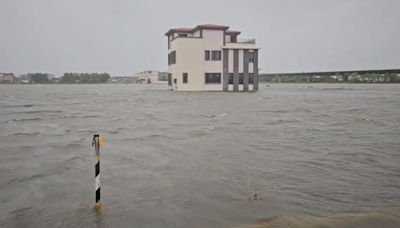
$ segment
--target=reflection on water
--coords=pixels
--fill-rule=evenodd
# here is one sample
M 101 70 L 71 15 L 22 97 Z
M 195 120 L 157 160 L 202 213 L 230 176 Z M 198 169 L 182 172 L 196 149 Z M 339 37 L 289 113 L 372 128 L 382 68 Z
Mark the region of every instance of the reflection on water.
M 0 86 L 0 227 L 44 227 L 48 226 L 75 227 L 244 227 L 400 227 L 400 85 L 273 84 L 261 87 L 259 93 L 178 93 L 165 90 L 159 85 L 12 85 Z M 102 152 L 102 196 L 103 206 L 99 212 L 92 208 L 94 200 L 94 152 L 91 146 L 91 138 L 94 131 L 103 132 L 106 146 Z

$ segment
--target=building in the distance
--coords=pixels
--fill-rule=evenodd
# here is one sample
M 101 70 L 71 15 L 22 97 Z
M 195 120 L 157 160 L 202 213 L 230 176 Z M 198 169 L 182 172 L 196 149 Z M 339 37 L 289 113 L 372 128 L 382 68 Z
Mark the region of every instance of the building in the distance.
M 146 83 L 150 84 L 153 83 L 158 84 L 167 83 L 168 79 L 168 74 L 167 72 L 163 72 L 148 70 L 149 71 L 144 71 L 136 73 L 135 76 L 137 79 L 136 78 L 136 83 Z
M 14 74 L 12 73 L 0 73 L 0 83 L 14 83 L 16 80 L 16 78 Z
M 50 81 L 57 81 L 57 80 L 54 74 L 44 73 L 29 73 L 25 74 L 20 74 L 19 77 L 20 82 L 24 84 L 35 83 L 47 83 Z
M 175 28 L 171 29 L 165 34 L 168 38 L 168 76 L 169 88 L 178 91 L 258 91 L 258 49 L 255 44 L 255 39 L 239 39 L 238 35 L 242 32 L 230 30 L 228 26 L 206 24 L 204 25 L 199 25 L 193 28 Z

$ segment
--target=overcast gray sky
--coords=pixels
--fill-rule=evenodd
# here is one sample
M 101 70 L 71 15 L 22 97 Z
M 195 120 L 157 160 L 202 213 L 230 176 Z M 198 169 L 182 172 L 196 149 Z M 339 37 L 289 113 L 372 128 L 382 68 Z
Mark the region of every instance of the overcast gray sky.
M 162 0 L 156 1 L 110 0 L 0 0 L 0 72 L 24 73 L 29 72 L 47 72 L 59 75 L 65 72 L 108 72 L 114 75 L 133 75 L 135 72 L 150 69 L 167 71 L 167 43 L 164 34 L 170 27 L 192 27 L 198 24 L 210 23 L 228 25 L 233 29 L 242 30 L 242 37 L 256 38 L 258 47 L 262 48 L 259 64 L 263 72 L 290 72 L 359 69 L 400 68 L 400 0 L 394 0 L 220 0 Z

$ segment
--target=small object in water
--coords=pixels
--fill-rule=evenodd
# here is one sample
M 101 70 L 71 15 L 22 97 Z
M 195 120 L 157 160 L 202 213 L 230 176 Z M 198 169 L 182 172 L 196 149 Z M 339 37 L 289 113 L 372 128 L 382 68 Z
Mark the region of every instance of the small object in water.
M 253 200 L 259 200 L 260 198 L 258 193 L 256 191 L 253 196 Z
M 259 192 L 255 192 L 251 194 L 250 193 L 249 200 L 256 201 L 261 201 L 262 199 L 261 194 Z
M 215 114 L 205 115 L 208 117 L 214 118 L 219 117 L 223 117 L 227 115 L 227 113 L 223 113 L 221 114 Z

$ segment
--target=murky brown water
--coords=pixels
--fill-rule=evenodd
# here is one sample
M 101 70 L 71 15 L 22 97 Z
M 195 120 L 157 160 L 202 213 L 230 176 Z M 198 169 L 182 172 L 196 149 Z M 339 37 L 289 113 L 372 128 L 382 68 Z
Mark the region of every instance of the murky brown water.
M 165 90 L 159 85 L 0 85 L 0 227 L 6 227 L 259 227 L 309 227 L 313 226 L 342 227 L 400 227 L 400 85 L 281 84 L 263 85 L 258 93 L 180 93 Z M 101 152 L 102 200 L 103 208 L 94 211 L 94 153 L 90 139 L 94 130 L 104 134 L 105 146 Z

